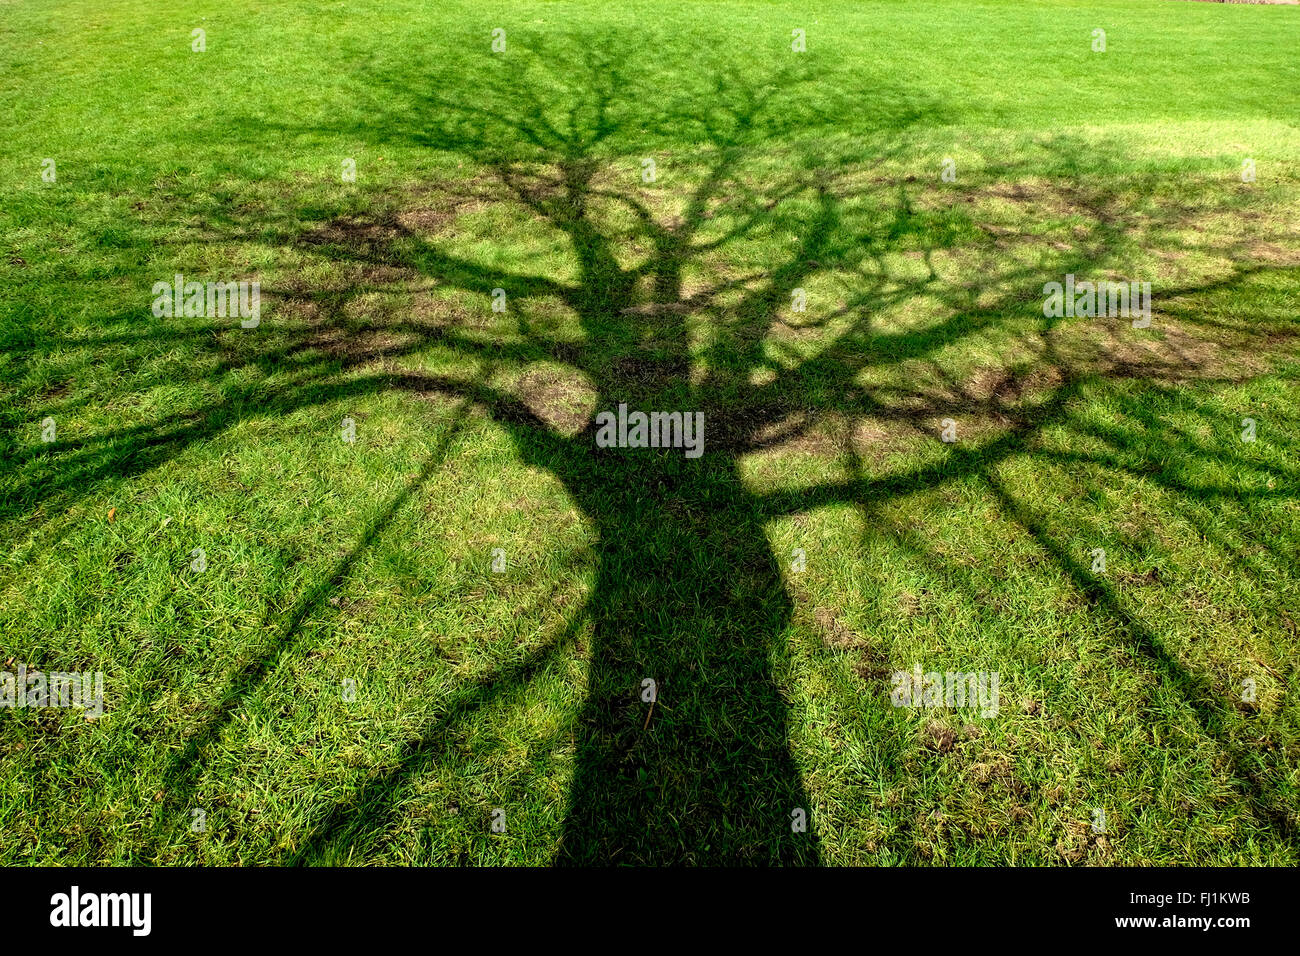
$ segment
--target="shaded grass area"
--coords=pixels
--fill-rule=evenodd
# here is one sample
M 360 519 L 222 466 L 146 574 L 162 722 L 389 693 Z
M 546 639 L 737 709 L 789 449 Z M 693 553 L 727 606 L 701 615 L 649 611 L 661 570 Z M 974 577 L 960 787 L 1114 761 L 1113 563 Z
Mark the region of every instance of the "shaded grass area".
M 398 2 L 313 11 L 288 3 L 249 22 L 237 6 L 200 24 L 174 6 L 13 4 L 0 18 L 5 100 L 21 107 L 6 155 L 4 336 L 2 659 L 51 670 L 105 670 L 109 715 L 21 710 L 0 714 L 0 857 L 7 862 L 226 863 L 1296 863 L 1297 286 L 1295 112 L 1294 18 L 1288 11 L 1167 4 L 831 5 L 823 12 L 741 4 L 453 6 L 438 13 Z M 595 448 L 593 414 L 618 405 L 705 413 L 706 454 Z M 1150 330 L 1113 318 L 1044 319 L 1042 285 L 1065 276 L 1152 282 L 1156 307 Z M 263 322 L 152 317 L 150 287 L 174 275 L 262 282 Z M 923 669 L 999 672 L 999 714 L 891 707 L 890 673 Z M 1108 28 L 1108 53 L 1090 53 L 1092 27 Z M 809 52 L 790 51 L 790 28 L 804 25 Z M 189 52 L 193 26 L 207 29 L 208 52 Z M 44 156 L 57 159 L 58 182 L 39 181 Z M 505 53 L 488 48 L 496 25 L 508 29 Z

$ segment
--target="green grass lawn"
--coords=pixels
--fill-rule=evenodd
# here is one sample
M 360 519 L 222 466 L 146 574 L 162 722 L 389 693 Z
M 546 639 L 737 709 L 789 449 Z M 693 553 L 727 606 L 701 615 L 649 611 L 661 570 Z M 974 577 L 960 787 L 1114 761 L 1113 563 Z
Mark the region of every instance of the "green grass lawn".
M 105 714 L 23 707 L 0 711 L 0 864 L 366 864 L 733 863 L 1095 865 L 1300 863 L 1300 465 L 1300 20 L 1296 8 L 1133 0 L 730 2 L 180 2 L 0 0 L 0 670 L 104 672 Z M 595 415 L 618 407 L 703 413 L 705 451 L 597 447 Z M 154 316 L 152 287 L 179 274 L 196 281 L 260 281 L 261 318 Z M 1150 328 L 1122 316 L 1044 316 L 1044 284 L 1066 278 L 1151 283 Z M 998 708 L 893 706 L 893 673 L 997 673 Z

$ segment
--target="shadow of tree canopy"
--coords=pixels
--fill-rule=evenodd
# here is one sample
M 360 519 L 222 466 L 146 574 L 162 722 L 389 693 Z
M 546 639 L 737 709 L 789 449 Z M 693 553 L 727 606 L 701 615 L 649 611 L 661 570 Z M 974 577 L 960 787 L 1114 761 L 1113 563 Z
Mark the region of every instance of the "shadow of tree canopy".
M 771 520 L 845 502 L 869 515 L 886 501 L 976 475 L 1104 615 L 1111 615 L 1233 758 L 1244 802 L 1279 835 L 1292 833 L 1287 808 L 1237 742 L 1228 740 L 1208 691 L 1068 548 L 1035 503 L 1020 500 L 997 474 L 997 464 L 1063 422 L 1086 384 L 1105 378 L 1148 379 L 1155 387 L 1232 376 L 1225 353 L 1184 332 L 1142 348 L 1115 332 L 1099 342 L 1040 312 L 1043 281 L 1116 269 L 1133 243 L 1174 242 L 1195 204 L 1148 209 L 1133 223 L 1101 174 L 1124 170 L 1123 158 L 1066 136 L 1044 137 L 1036 154 L 1006 160 L 998 179 L 1034 178 L 1036 192 L 1004 196 L 1023 213 L 1063 207 L 1078 214 L 1073 243 L 1057 249 L 1030 235 L 986 229 L 972 200 L 988 183 L 955 186 L 948 209 L 928 201 L 922 184 L 875 171 L 900 151 L 911 127 L 948 121 L 953 105 L 924 102 L 866 69 L 838 70 L 832 89 L 823 60 L 744 70 L 684 48 L 671 78 L 651 70 L 634 40 L 576 32 L 501 57 L 464 55 L 449 65 L 368 75 L 369 95 L 328 131 L 374 145 L 417 144 L 466 166 L 466 175 L 436 178 L 413 195 L 365 195 L 359 210 L 216 207 L 198 228 L 208 241 L 290 246 L 348 267 L 354 281 L 337 288 L 271 279 L 262 288 L 271 308 L 256 336 L 181 325 L 144 332 L 194 347 L 209 377 L 242 368 L 280 372 L 280 385 L 228 385 L 210 405 L 68 444 L 56 470 L 17 456 L 24 491 L 8 507 L 78 497 L 108 477 L 144 473 L 252 415 L 269 416 L 390 389 L 485 409 L 513 439 L 521 461 L 553 474 L 596 531 L 600 561 L 589 600 L 557 636 L 523 663 L 458 688 L 440 719 L 408 743 L 393 770 L 370 776 L 358 791 L 323 812 L 290 860 L 307 863 L 384 826 L 404 786 L 439 761 L 449 728 L 562 653 L 584 652 L 589 667 L 559 858 L 564 863 L 817 863 L 815 835 L 791 831 L 791 811 L 813 809 L 789 747 L 790 715 L 778 681 L 795 604 L 764 530 Z M 812 487 L 756 492 L 742 476 L 742 458 L 777 447 L 823 441 L 845 422 L 875 421 L 890 434 L 930 434 L 941 417 L 988 420 L 996 427 L 904 471 L 872 475 L 851 439 L 835 448 L 846 477 Z M 359 537 L 353 549 L 276 623 L 276 637 L 237 670 L 171 764 L 165 786 L 169 807 L 183 806 L 209 749 L 245 699 L 297 646 L 303 623 L 351 571 L 357 556 L 443 461 L 449 437 Z M 706 451 L 696 460 L 671 450 L 596 447 L 594 412 L 628 409 L 703 413 Z M 538 249 L 564 249 L 567 275 L 532 269 L 528 255 L 491 259 L 457 230 L 463 210 L 495 209 L 532 227 Z M 560 370 L 590 413 L 575 421 L 503 382 L 537 367 Z M 1165 300 L 1231 288 L 1268 265 L 1227 247 L 1215 251 L 1237 263 L 1227 274 L 1158 292 Z M 1007 357 L 992 379 L 971 385 L 952 346 L 973 341 Z M 496 289 L 506 291 L 511 335 L 482 331 Z M 314 132 L 267 123 L 250 125 L 250 145 Z M 429 370 L 429 349 L 477 365 L 473 376 Z M 1185 486 L 1161 472 L 1156 478 L 1201 501 L 1240 489 Z M 1275 468 L 1273 496 L 1295 496 L 1297 474 Z M 1149 453 L 1196 455 L 1180 435 Z M 807 314 L 791 311 L 792 294 L 815 287 Z M 652 714 L 638 696 L 647 677 L 659 688 Z M 1131 436 L 1103 436 L 1118 463 Z M 642 159 L 656 159 L 657 182 L 640 181 Z M 590 647 L 574 647 L 582 624 L 591 628 Z M 936 258 L 963 264 L 961 281 Z M 879 322 L 908 308 L 914 321 Z M 97 345 L 132 346 L 122 334 Z

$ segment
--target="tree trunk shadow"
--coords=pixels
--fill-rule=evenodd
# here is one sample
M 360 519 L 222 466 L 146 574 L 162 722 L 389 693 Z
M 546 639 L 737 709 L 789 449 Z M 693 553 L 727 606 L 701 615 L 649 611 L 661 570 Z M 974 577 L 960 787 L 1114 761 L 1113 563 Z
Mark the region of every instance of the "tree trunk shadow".
M 572 476 L 568 487 L 599 527 L 601 554 L 596 586 L 589 606 L 594 624 L 585 702 L 577 730 L 576 757 L 558 864 L 721 864 L 816 863 L 817 852 L 811 827 L 795 826 L 810 817 L 809 802 L 788 746 L 787 706 L 774 677 L 774 665 L 783 655 L 792 608 L 775 558 L 768 546 L 756 504 L 741 482 L 734 457 L 724 451 L 689 461 L 678 452 L 645 449 L 596 452 L 597 468 L 585 477 Z

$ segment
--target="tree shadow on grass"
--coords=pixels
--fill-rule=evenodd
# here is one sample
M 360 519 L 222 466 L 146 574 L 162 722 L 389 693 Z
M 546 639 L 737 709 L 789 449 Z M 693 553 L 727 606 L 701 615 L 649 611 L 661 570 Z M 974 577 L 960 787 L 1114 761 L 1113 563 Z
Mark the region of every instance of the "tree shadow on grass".
M 417 144 L 470 163 L 474 176 L 433 188 L 432 220 L 441 228 L 459 202 L 502 207 L 539 225 L 573 257 L 572 279 L 474 259 L 399 206 L 300 227 L 298 209 L 246 222 L 237 211 L 205 227 L 214 243 L 239 238 L 292 243 L 359 270 L 361 280 L 344 290 L 268 284 L 269 298 L 280 307 L 311 306 L 306 326 L 268 335 L 266 345 L 217 346 L 215 370 L 251 367 L 292 374 L 269 391 L 231 389 L 210 406 L 166 422 L 69 445 L 55 492 L 74 495 L 109 475 L 140 474 L 232 425 L 231 403 L 277 414 L 385 390 L 442 396 L 487 409 L 514 440 L 522 461 L 554 474 L 597 532 L 599 562 L 590 599 L 554 639 L 514 664 L 456 689 L 436 722 L 403 749 L 395 769 L 368 778 L 357 791 L 325 811 L 291 857 L 308 863 L 385 826 L 408 782 L 438 762 L 449 727 L 528 680 L 589 624 L 593 635 L 558 863 L 813 863 L 819 859 L 815 836 L 791 826 L 795 811 L 814 812 L 790 749 L 789 709 L 777 678 L 787 657 L 794 604 L 764 530 L 772 519 L 835 503 L 871 505 L 977 473 L 1085 591 L 1098 589 L 1028 509 L 990 475 L 991 467 L 1063 415 L 1089 376 L 1194 374 L 1198 360 L 1166 350 L 1161 361 L 1136 366 L 1058 351 L 1051 320 L 1028 336 L 1040 356 L 1006 375 L 1003 392 L 976 396 L 939 377 L 882 389 L 861 384 L 864 371 L 930 362 L 951 345 L 980 336 L 1026 337 L 1014 331 L 1036 308 L 1044 270 L 983 244 L 989 268 L 975 283 L 955 283 L 936 272 L 935 255 L 974 246 L 962 215 L 918 207 L 906 187 L 872 178 L 871 166 L 889 158 L 912 123 L 941 119 L 943 113 L 873 79 L 828 93 L 815 70 L 794 67 L 744 76 L 682 63 L 674 90 L 658 95 L 637 49 L 616 37 L 577 36 L 532 50 L 520 66 L 484 60 L 453 83 L 447 75 L 374 77 L 376 96 L 335 131 L 376 143 Z M 988 441 L 955 448 L 942 462 L 880 477 L 857 476 L 800 490 L 756 493 L 741 475 L 744 456 L 813 436 L 829 416 L 858 416 L 923 432 L 942 414 L 1006 416 L 1005 389 L 1032 397 L 1014 406 L 1012 426 Z M 351 551 L 287 612 L 265 650 L 233 671 L 226 691 L 173 759 L 164 782 L 167 816 L 186 805 L 210 750 L 240 705 L 295 647 L 303 623 L 351 570 L 358 556 L 437 467 L 436 454 L 402 492 L 378 511 Z M 597 448 L 592 417 L 563 430 L 524 397 L 493 382 L 493 369 L 566 366 L 590 393 L 589 408 L 703 413 L 706 447 L 698 459 L 671 449 Z M 1103 267 L 1126 236 L 1105 197 L 1067 182 L 1053 196 L 1091 215 L 1090 232 L 1052 262 L 1047 278 Z M 409 293 L 423 278 L 449 298 L 454 315 L 406 316 L 356 323 L 348 308 L 364 292 Z M 505 290 L 516 325 L 509 337 L 476 335 L 467 297 L 486 311 L 496 289 Z M 668 196 L 637 184 L 647 141 L 683 181 Z M 1094 172 L 1114 158 L 1076 154 L 1064 146 L 1020 170 Z M 829 275 L 839 284 L 838 302 L 803 315 L 791 309 L 795 292 Z M 474 360 L 485 370 L 476 377 L 430 372 L 420 362 L 432 348 Z M 924 300 L 940 320 L 880 329 L 878 315 Z M 548 324 L 554 302 L 577 324 L 577 337 Z M 760 241 L 774 231 L 792 236 L 783 253 Z M 847 128 L 859 135 L 854 144 L 817 140 Z M 1141 642 L 1159 658 L 1158 644 L 1129 619 Z M 914 253 L 922 268 L 903 270 L 897 256 Z M 1033 379 L 1047 367 L 1060 374 L 1048 387 Z M 648 679 L 658 691 L 653 709 L 641 698 Z M 763 261 L 750 269 L 735 265 L 742 252 Z M 1211 713 L 1197 710 L 1208 733 L 1218 730 Z M 257 141 L 295 131 L 264 128 Z M 1204 282 L 1165 294 L 1204 292 Z

